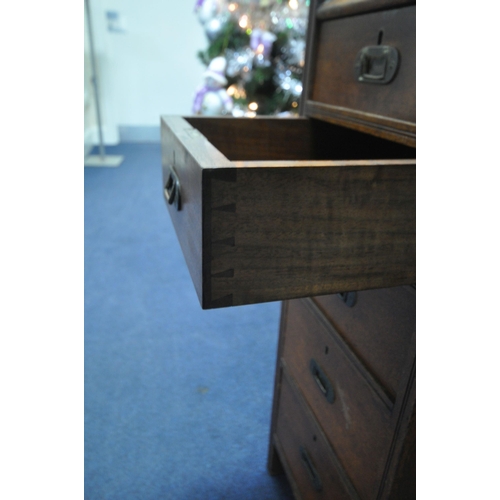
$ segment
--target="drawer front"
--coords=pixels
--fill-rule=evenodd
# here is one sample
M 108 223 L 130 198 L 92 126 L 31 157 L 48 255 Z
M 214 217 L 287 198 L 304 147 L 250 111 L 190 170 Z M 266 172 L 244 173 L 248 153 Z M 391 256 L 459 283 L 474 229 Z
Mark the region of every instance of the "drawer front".
M 319 305 L 323 312 L 356 354 L 394 400 L 401 380 L 405 375 L 405 370 L 415 331 L 416 313 L 416 292 L 412 287 L 395 287 L 393 288 L 371 290 L 315 297 L 314 301 Z
M 394 424 L 390 410 L 370 383 L 368 374 L 360 371 L 360 366 L 355 366 L 342 346 L 342 341 L 325 320 L 316 313 L 317 309 L 309 298 L 289 302 L 286 318 L 282 359 L 297 383 L 343 466 L 362 498 L 375 498 L 383 471 L 393 432 Z
M 283 374 L 279 402 L 279 407 L 275 439 L 282 454 L 281 460 L 285 462 L 286 468 L 292 476 L 292 480 L 302 499 L 323 499 L 328 498 L 342 500 L 357 498 L 355 494 L 351 496 L 342 479 L 342 473 L 332 457 L 332 453 L 318 426 L 306 413 L 295 390 L 293 390 L 287 376 Z
M 314 64 L 314 73 L 308 98 L 313 108 L 305 110 L 308 115 L 315 116 L 315 110 L 336 114 L 337 118 L 347 120 L 346 125 L 358 123 L 370 124 L 383 130 L 396 129 L 415 138 L 416 100 L 415 5 L 395 9 L 324 21 L 317 25 L 317 55 Z

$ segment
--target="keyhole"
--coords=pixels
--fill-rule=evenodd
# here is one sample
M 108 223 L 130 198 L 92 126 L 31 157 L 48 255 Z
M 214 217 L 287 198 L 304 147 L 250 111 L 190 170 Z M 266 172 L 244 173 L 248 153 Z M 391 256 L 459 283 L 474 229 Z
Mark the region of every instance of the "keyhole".
M 380 30 L 378 36 L 378 40 L 377 44 L 380 45 L 381 45 L 382 40 L 383 36 L 383 30 Z

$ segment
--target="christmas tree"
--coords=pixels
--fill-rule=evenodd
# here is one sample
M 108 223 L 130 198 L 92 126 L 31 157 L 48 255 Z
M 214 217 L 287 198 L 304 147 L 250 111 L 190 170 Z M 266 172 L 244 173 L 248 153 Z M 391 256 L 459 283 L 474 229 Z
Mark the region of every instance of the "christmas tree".
M 208 39 L 208 47 L 197 55 L 207 68 L 204 74 L 204 82 L 197 91 L 193 106 L 194 114 L 243 116 L 252 117 L 258 115 L 282 115 L 296 114 L 302 90 L 301 80 L 304 66 L 305 46 L 309 0 L 196 0 L 195 11 Z

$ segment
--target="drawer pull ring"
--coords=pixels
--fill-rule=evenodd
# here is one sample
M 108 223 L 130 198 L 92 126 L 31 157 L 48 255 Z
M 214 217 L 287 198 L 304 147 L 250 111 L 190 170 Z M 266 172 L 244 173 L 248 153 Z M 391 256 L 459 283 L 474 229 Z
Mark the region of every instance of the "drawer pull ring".
M 170 170 L 164 192 L 165 197 L 169 205 L 174 205 L 178 211 L 181 209 L 181 199 L 180 184 L 177 176 L 172 167 Z
M 312 482 L 313 486 L 316 491 L 322 491 L 322 483 L 309 455 L 305 448 L 301 446 L 300 449 L 300 454 L 302 462 L 304 465 Z
M 335 397 L 332 383 L 330 381 L 322 369 L 314 358 L 310 362 L 309 367 L 314 380 L 322 393 L 331 405 L 334 401 Z
M 348 307 L 352 307 L 356 304 L 357 298 L 357 293 L 355 292 L 340 292 L 342 293 L 338 293 L 338 295 L 341 299 Z
M 381 84 L 386 84 L 392 81 L 397 71 L 399 64 L 399 54 L 396 48 L 389 46 L 380 45 L 364 47 L 358 54 L 355 63 L 355 72 L 356 78 L 359 82 Z

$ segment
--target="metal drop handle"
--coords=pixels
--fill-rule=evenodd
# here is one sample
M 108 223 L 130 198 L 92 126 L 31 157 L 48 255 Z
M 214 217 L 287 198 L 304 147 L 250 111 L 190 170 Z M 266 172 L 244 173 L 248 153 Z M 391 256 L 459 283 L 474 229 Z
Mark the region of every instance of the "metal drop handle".
M 341 299 L 348 307 L 352 307 L 356 304 L 357 298 L 357 293 L 355 292 L 340 292 L 342 293 L 338 293 L 338 295 Z
M 174 205 L 178 211 L 181 210 L 181 189 L 179 180 L 175 172 L 171 166 L 170 169 L 166 184 L 164 190 L 164 195 L 169 205 Z
M 309 368 L 315 382 L 318 387 L 323 395 L 330 404 L 334 403 L 335 395 L 333 385 L 330 381 L 327 376 L 314 358 L 310 360 Z
M 378 45 L 376 46 L 368 46 L 361 49 L 356 58 L 354 67 L 357 81 L 362 83 L 387 84 L 391 82 L 394 78 L 398 69 L 400 60 L 398 51 L 395 47 L 384 45 Z
M 313 486 L 316 491 L 322 491 L 322 484 L 321 480 L 311 459 L 306 449 L 302 445 L 299 449 L 301 460 L 305 467 L 311 480 Z

